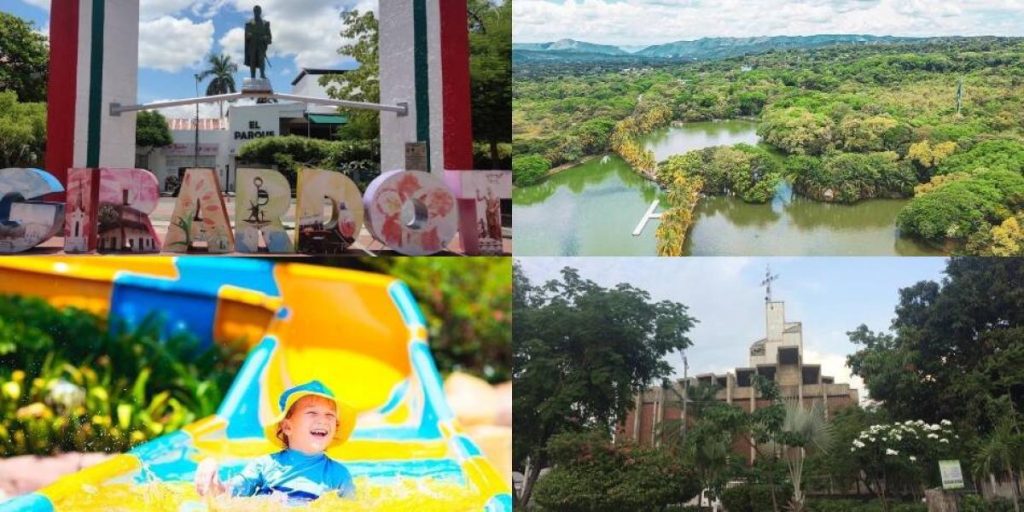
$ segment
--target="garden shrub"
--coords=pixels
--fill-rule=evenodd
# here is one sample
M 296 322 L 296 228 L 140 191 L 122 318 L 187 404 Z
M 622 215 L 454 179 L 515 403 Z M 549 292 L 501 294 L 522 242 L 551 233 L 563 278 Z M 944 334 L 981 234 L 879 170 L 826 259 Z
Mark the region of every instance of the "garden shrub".
M 69 451 L 122 451 L 154 437 L 174 431 L 195 420 L 215 413 L 245 355 L 217 345 L 201 350 L 195 338 L 185 332 L 163 337 L 160 320 L 153 316 L 130 330 L 118 321 L 108 322 L 88 312 L 70 308 L 56 308 L 40 299 L 0 295 L 0 457 L 28 454 L 46 455 Z
M 602 433 L 569 433 L 555 436 L 548 444 L 549 454 L 554 462 L 554 467 L 545 477 L 537 482 L 534 493 L 535 502 L 545 509 L 569 512 L 617 512 L 625 510 L 658 510 L 674 504 L 682 504 L 696 496 L 699 491 L 697 480 L 691 470 L 676 457 L 656 449 L 612 445 Z
M 378 140 L 360 140 L 330 141 L 297 136 L 275 136 L 256 139 L 245 143 L 239 148 L 237 156 L 240 166 L 250 165 L 273 166 L 286 177 L 294 190 L 296 186 L 298 169 L 303 166 L 341 172 L 347 175 L 363 190 L 380 172 L 380 148 Z
M 722 503 L 727 512 L 773 512 L 771 486 L 764 484 L 743 484 L 726 488 L 721 497 Z M 784 508 L 792 496 L 792 488 L 789 484 L 776 489 L 776 500 L 780 509 Z
M 550 162 L 541 156 L 536 154 L 526 154 L 528 155 L 517 156 L 512 159 L 513 181 L 516 186 L 526 186 L 538 183 L 543 179 L 550 168 Z

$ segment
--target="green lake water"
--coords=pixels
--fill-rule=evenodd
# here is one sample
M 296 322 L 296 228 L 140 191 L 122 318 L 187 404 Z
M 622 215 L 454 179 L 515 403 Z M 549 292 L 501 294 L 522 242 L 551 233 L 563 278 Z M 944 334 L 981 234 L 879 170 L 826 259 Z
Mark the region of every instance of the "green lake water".
M 701 199 L 694 213 L 695 219 L 683 251 L 689 255 L 939 255 L 940 251 L 897 235 L 894 218 L 908 200 L 870 200 L 851 205 L 826 204 L 798 197 L 784 183 L 770 204 L 752 205 L 731 197 L 709 197 Z M 534 186 L 517 188 L 513 193 L 515 255 L 614 256 L 656 255 L 655 232 L 658 220 L 650 221 L 642 234 L 635 238 L 631 233 L 654 199 L 662 199 L 659 211 L 664 209 L 664 197 L 656 185 L 640 177 L 619 157 L 611 155 L 594 159 L 561 172 Z M 657 160 L 703 147 L 741 143 L 757 144 L 756 124 L 747 121 L 689 123 L 660 130 L 644 138 L 645 146 L 654 152 Z

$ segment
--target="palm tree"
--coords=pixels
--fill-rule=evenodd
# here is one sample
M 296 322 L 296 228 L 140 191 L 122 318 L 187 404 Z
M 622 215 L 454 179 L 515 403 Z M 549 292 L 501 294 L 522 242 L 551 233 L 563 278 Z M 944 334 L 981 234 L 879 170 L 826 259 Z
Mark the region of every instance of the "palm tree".
M 205 95 L 209 96 L 236 92 L 234 76 L 238 69 L 237 65 L 231 61 L 230 56 L 224 54 L 218 55 L 208 55 L 207 62 L 209 68 L 201 72 L 198 76 L 199 81 L 204 80 L 209 77 L 213 77 L 207 87 Z M 220 102 L 220 117 L 223 118 L 223 102 Z
M 787 401 L 785 408 L 785 417 L 781 429 L 775 437 L 774 441 L 763 447 L 771 452 L 779 454 L 785 461 L 789 472 L 794 494 L 789 508 L 798 512 L 804 510 L 804 494 L 802 488 L 802 477 L 804 461 L 810 451 L 827 451 L 832 441 L 832 429 L 825 417 L 824 406 L 819 401 L 810 409 L 806 409 L 795 401 Z
M 973 469 L 980 481 L 984 476 L 997 474 L 1005 477 L 1012 485 L 1014 500 L 1014 511 L 1020 512 L 1017 474 L 1022 468 L 1021 460 L 1024 460 L 1024 436 L 1018 430 L 1015 423 L 1011 420 L 1005 420 L 1000 422 L 988 437 L 981 441 L 978 447 Z

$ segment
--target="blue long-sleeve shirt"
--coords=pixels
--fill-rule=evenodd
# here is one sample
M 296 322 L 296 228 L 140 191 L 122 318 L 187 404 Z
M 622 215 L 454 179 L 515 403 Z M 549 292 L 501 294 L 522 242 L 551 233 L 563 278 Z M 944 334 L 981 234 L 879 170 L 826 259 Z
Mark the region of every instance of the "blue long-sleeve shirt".
M 355 488 L 350 474 L 343 464 L 331 459 L 324 454 L 307 455 L 299 451 L 288 449 L 262 457 L 248 464 L 241 473 L 231 478 L 227 484 L 233 496 L 252 496 L 279 493 L 287 495 L 289 501 L 311 501 L 326 493 L 334 491 L 345 497 L 354 497 Z

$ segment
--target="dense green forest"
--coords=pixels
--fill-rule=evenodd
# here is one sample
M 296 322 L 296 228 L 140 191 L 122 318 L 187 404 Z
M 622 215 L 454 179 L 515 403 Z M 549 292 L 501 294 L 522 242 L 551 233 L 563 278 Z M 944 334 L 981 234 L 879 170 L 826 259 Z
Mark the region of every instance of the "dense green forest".
M 576 162 L 587 156 L 616 151 L 639 172 L 669 189 L 669 209 L 659 228 L 659 253 L 678 255 L 691 218 L 688 212 L 701 194 L 733 194 L 748 202 L 768 202 L 779 179 L 788 179 L 797 193 L 816 200 L 849 203 L 875 197 L 914 197 L 896 221 L 901 232 L 956 252 L 993 255 L 1024 255 L 1024 38 L 946 38 L 914 43 L 777 51 L 716 61 L 637 66 L 609 61 L 515 66 L 513 89 L 514 168 L 517 186 L 544 179 L 544 168 Z M 711 148 L 657 162 L 636 137 L 671 123 L 731 118 L 757 118 L 763 147 Z

